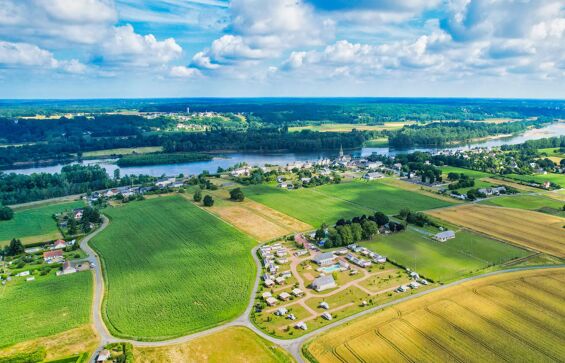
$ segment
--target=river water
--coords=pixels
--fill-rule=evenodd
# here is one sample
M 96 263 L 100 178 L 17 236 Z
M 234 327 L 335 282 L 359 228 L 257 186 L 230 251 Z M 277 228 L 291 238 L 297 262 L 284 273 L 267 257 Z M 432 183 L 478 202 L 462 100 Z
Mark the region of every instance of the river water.
M 120 168 L 121 175 L 142 174 L 156 176 L 166 175 L 173 176 L 181 174 L 188 175 L 199 174 L 206 170 L 213 173 L 220 167 L 224 169 L 243 162 L 253 166 L 262 166 L 266 164 L 279 165 L 285 165 L 297 161 L 315 161 L 322 157 L 333 158 L 337 156 L 338 152 L 305 152 L 301 153 L 249 152 L 228 153 L 209 161 L 196 162 L 177 164 L 170 164 Z M 475 147 L 494 147 L 506 144 L 518 144 L 526 141 L 557 136 L 565 135 L 565 123 L 561 122 L 550 125 L 543 128 L 529 130 L 519 135 L 506 138 L 501 138 L 455 146 L 451 149 L 469 149 Z M 367 156 L 375 153 L 383 155 L 395 155 L 401 153 L 407 153 L 415 151 L 428 151 L 433 152 L 439 150 L 432 148 L 419 148 L 396 150 L 386 147 L 373 148 L 367 147 L 347 152 L 355 156 Z M 49 173 L 59 172 L 64 165 L 57 165 L 20 169 L 6 170 L 5 173 L 12 173 L 29 174 L 42 172 Z M 113 159 L 105 159 L 101 160 L 89 160 L 83 161 L 83 165 L 90 165 L 97 164 L 106 169 L 111 176 L 118 167 Z

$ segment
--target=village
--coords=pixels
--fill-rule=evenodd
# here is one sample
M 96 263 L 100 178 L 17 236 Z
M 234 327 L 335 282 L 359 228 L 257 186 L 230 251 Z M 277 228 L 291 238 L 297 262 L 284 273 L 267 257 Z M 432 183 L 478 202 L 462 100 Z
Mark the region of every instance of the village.
M 313 235 L 296 234 L 291 240 L 279 241 L 259 247 L 258 256 L 262 260 L 263 270 L 261 277 L 261 285 L 257 292 L 253 321 L 259 328 L 276 337 L 300 336 L 311 330 L 316 329 L 332 321 L 341 319 L 373 306 L 408 295 L 420 289 L 427 289 L 435 284 L 415 272 L 392 263 L 388 258 L 355 243 L 345 247 L 321 251 L 317 244 L 313 241 Z M 449 239 L 452 235 L 446 234 L 442 238 Z

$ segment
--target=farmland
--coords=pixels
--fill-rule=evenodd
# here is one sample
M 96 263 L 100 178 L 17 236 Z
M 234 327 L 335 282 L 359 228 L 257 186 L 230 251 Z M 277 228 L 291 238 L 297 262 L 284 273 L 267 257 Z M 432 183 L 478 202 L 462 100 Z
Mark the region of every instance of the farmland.
M 92 293 L 92 274 L 87 271 L 75 274 L 59 276 L 52 275 L 37 277 L 35 281 L 27 282 L 21 278 L 16 278 L 5 286 L 0 287 L 0 311 L 2 311 L 2 329 L 0 329 L 0 348 L 33 339 L 54 335 L 80 326 L 89 322 Z
M 122 148 L 109 149 L 83 152 L 83 158 L 95 158 L 113 156 L 135 154 L 142 154 L 147 153 L 162 152 L 162 146 L 150 146 L 148 147 Z
M 565 187 L 565 174 L 548 173 L 548 174 L 521 175 L 517 174 L 509 174 L 505 175 L 506 177 L 525 182 L 543 183 L 547 181 L 554 183 L 563 187 Z
M 32 352 L 41 347 L 45 348 L 46 354 L 46 361 L 49 361 L 74 355 L 78 352 L 93 352 L 99 344 L 99 338 L 90 324 L 87 324 L 56 334 L 23 342 L 7 347 L 0 349 L 0 361 L 4 358 L 19 354 Z
M 565 278 L 565 269 L 516 272 L 483 278 L 472 281 L 408 301 L 328 331 L 308 342 L 303 349 L 305 355 L 321 363 L 337 362 L 406 361 L 458 361 L 473 362 L 496 361 L 560 361 L 565 354 L 565 347 L 562 343 L 565 335 L 565 309 L 562 302 L 565 297 L 561 286 Z
M 427 187 L 422 185 L 416 184 L 399 179 L 393 178 L 386 178 L 379 181 L 381 183 L 393 186 L 402 189 L 418 193 L 437 199 L 451 203 L 463 203 L 463 201 L 455 199 L 449 196 L 437 193 L 431 187 Z
M 214 196 L 215 202 L 214 206 L 210 208 L 212 212 L 252 237 L 260 241 L 265 241 L 290 234 L 296 232 L 313 229 L 313 227 L 307 224 L 248 198 L 241 202 L 236 202 L 229 200 L 229 192 L 225 189 L 221 189 L 208 193 Z
M 444 178 L 447 178 L 448 173 L 452 172 L 455 173 L 462 173 L 476 179 L 484 178 L 493 176 L 491 174 L 480 171 L 462 168 L 450 166 L 443 166 L 440 168 L 441 170 Z
M 479 205 L 463 205 L 461 206 L 426 212 L 430 215 L 467 228 L 513 243 L 560 257 L 565 257 L 565 229 L 562 228 L 565 223 L 565 219 L 547 214 L 518 209 L 494 207 Z
M 284 363 L 294 361 L 285 351 L 260 337 L 247 328 L 241 327 L 229 327 L 219 332 L 210 334 L 186 343 L 161 347 L 136 347 L 134 351 L 135 363 L 166 362 L 228 362 Z
M 313 226 L 318 226 L 324 222 L 331 223 L 341 218 L 349 218 L 366 214 L 372 214 L 377 210 L 390 214 L 395 214 L 402 208 L 407 207 L 413 210 L 422 210 L 450 205 L 451 203 L 433 198 L 417 193 L 397 188 L 393 186 L 378 182 L 351 182 L 339 184 L 327 185 L 315 188 L 293 190 L 289 191 L 266 185 L 258 185 L 245 188 L 245 194 L 252 199 Z
M 179 196 L 155 198 L 105 210 L 111 221 L 109 226 L 91 242 L 101 257 L 105 268 L 106 291 L 103 315 L 110 330 L 115 335 L 146 340 L 157 340 L 186 334 L 214 326 L 234 318 L 244 311 L 251 289 L 255 271 L 250 251 L 253 246 L 253 241 L 234 228 Z
M 371 125 L 363 124 L 334 123 L 324 123 L 317 125 L 290 127 L 288 131 L 294 132 L 298 132 L 303 130 L 307 130 L 323 132 L 349 132 L 353 130 L 353 129 L 360 130 L 378 131 L 379 130 L 390 130 L 399 129 L 406 125 L 414 124 L 414 122 L 406 121 L 408 122 L 386 122 L 382 124 Z
M 529 255 L 528 251 L 465 231 L 458 231 L 455 238 L 443 243 L 437 242 L 419 233 L 409 229 L 407 231 L 386 236 L 377 236 L 373 241 L 362 243 L 362 245 L 385 256 L 398 263 L 417 271 L 424 276 L 435 281 L 447 282 L 484 269 L 494 264 L 499 264 L 515 258 L 520 258 Z
M 492 205 L 504 207 L 531 210 L 537 210 L 546 207 L 558 210 L 562 208 L 564 203 L 554 199 L 548 198 L 538 195 L 519 195 L 515 196 L 511 196 L 495 198 L 492 198 L 482 203 L 489 205 Z
M 23 209 L 16 209 L 12 220 L 6 221 L 0 221 L 0 246 L 6 244 L 13 238 L 19 238 L 25 244 L 47 241 L 62 237 L 52 216 L 52 214 L 84 206 L 81 201 L 67 203 L 51 204 Z

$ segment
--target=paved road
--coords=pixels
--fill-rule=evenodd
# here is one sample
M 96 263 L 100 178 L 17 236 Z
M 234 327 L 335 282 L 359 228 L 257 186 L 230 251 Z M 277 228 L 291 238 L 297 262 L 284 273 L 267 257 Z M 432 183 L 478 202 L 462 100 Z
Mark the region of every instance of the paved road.
M 108 226 L 109 220 L 103 215 L 103 223 L 98 229 L 81 241 L 81 248 L 87 253 L 89 262 L 95 263 L 95 285 L 92 314 L 92 319 L 96 330 L 101 338 L 101 345 L 91 358 L 91 362 L 95 362 L 95 357 L 104 345 L 113 342 L 129 342 L 137 346 L 156 347 L 188 342 L 193 340 L 233 326 L 243 326 L 250 329 L 263 338 L 286 349 L 298 362 L 306 362 L 301 354 L 301 348 L 304 343 L 315 336 L 335 327 L 351 321 L 357 318 L 412 299 L 478 279 L 489 276 L 497 275 L 520 271 L 548 268 L 556 268 L 565 267 L 565 265 L 533 266 L 523 267 L 497 271 L 471 277 L 427 290 L 386 303 L 376 306 L 327 325 L 321 328 L 294 339 L 280 339 L 268 335 L 256 327 L 251 321 L 251 314 L 259 284 L 262 265 L 257 256 L 257 251 L 260 246 L 253 248 L 251 252 L 257 269 L 256 277 L 248 306 L 242 315 L 230 322 L 204 331 L 168 340 L 155 342 L 138 341 L 118 338 L 111 335 L 104 322 L 101 315 L 104 290 L 104 282 L 100 260 L 95 251 L 88 245 L 89 241 Z

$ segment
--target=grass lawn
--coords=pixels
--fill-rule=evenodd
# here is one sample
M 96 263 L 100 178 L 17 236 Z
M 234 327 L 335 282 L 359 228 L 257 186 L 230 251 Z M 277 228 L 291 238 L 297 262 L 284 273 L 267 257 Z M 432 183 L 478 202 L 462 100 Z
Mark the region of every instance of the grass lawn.
M 0 348 L 33 339 L 54 335 L 80 326 L 89 322 L 92 296 L 92 284 L 93 280 L 91 272 L 81 272 L 75 274 L 59 276 L 52 274 L 45 276 L 37 276 L 35 281 L 27 282 L 22 278 L 16 278 L 5 286 L 0 286 L 0 310 L 2 314 L 2 327 L 0 331 Z
M 135 363 L 172 362 L 229 362 L 272 363 L 294 362 L 289 354 L 279 347 L 257 335 L 249 329 L 244 327 L 230 327 L 223 330 L 186 343 L 161 347 L 134 347 Z
M 439 168 L 442 170 L 443 177 L 447 180 L 447 177 L 448 173 L 453 172 L 458 173 L 462 173 L 471 177 L 478 179 L 492 176 L 492 174 L 487 173 L 480 171 L 462 168 L 450 166 L 443 166 Z
M 451 281 L 494 264 L 499 264 L 515 258 L 524 257 L 530 254 L 528 251 L 466 231 L 458 231 L 455 238 L 443 243 L 434 241 L 413 230 L 406 231 L 386 236 L 378 236 L 372 241 L 362 243 L 365 247 L 388 257 L 392 260 L 416 271 L 426 277 L 442 282 Z
M 255 244 L 250 238 L 216 217 L 197 207 L 180 196 L 170 196 L 151 199 L 105 210 L 111 221 L 109 226 L 91 242 L 103 259 L 107 291 L 105 298 L 105 317 L 109 328 L 114 335 L 146 340 L 160 340 L 187 334 L 214 326 L 237 317 L 245 309 L 255 276 L 255 269 L 250 250 Z
M 25 244 L 52 240 L 62 237 L 52 216 L 52 214 L 84 206 L 82 200 L 68 203 L 51 204 L 25 209 L 19 209 L 14 212 L 14 219 L 7 221 L 0 221 L 0 246 L 7 244 L 13 238 L 19 238 Z
M 338 219 L 371 214 L 378 210 L 388 214 L 395 214 L 401 209 L 406 207 L 412 210 L 423 210 L 447 206 L 451 203 L 426 196 L 418 193 L 405 190 L 378 182 L 366 182 L 356 181 L 347 183 L 327 185 L 315 188 L 307 188 L 295 190 L 284 190 L 270 185 L 258 185 L 245 188 L 245 194 L 250 198 L 316 227 L 324 223 L 335 223 Z
M 513 174 L 509 174 L 505 175 L 506 177 L 527 182 L 533 181 L 538 183 L 542 183 L 546 181 L 550 181 L 563 187 L 565 187 L 565 174 L 547 173 L 549 174 L 542 175 L 544 174 L 525 175 Z
M 565 202 L 558 201 L 558 200 L 537 195 L 516 195 L 514 196 L 508 196 L 493 198 L 483 201 L 482 203 L 487 205 L 491 205 L 512 208 L 524 209 L 529 210 L 537 210 L 544 207 L 547 207 L 555 209 L 562 209 Z
M 89 158 L 93 158 L 105 156 L 120 155 L 127 155 L 135 153 L 139 154 L 159 152 L 163 151 L 161 146 L 151 146 L 149 147 L 120 148 L 110 149 L 92 151 L 84 152 L 82 157 Z

